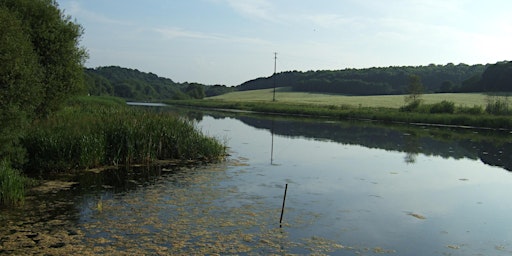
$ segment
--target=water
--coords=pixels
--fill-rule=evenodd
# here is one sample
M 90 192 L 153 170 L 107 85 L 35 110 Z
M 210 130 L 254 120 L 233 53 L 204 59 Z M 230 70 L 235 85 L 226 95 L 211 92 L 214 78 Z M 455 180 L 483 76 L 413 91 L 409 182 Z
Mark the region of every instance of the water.
M 384 126 L 372 123 L 341 122 L 256 116 L 244 114 L 190 113 L 186 115 L 195 118 L 199 129 L 227 143 L 230 155 L 225 163 L 197 167 L 144 169 L 126 172 L 111 171 L 101 174 L 88 173 L 75 178 L 75 183 L 33 196 L 21 210 L 3 209 L 0 246 L 0 253 L 67 253 L 188 254 L 257 254 L 405 255 L 512 255 L 512 233 L 508 216 L 512 209 L 512 175 L 512 143 L 507 132 L 464 130 L 450 130 L 430 127 Z M 284 190 L 286 183 L 288 188 L 282 228 L 279 223 Z

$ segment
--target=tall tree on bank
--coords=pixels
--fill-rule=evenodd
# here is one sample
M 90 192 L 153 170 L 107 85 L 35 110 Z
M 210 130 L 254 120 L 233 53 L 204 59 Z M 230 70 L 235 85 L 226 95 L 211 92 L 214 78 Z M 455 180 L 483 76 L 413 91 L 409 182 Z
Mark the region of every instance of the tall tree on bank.
M 65 16 L 59 8 L 55 0 L 0 0 L 0 7 L 8 10 L 21 24 L 23 33 L 24 33 L 38 58 L 37 65 L 33 68 L 38 68 L 43 72 L 40 80 L 41 92 L 36 96 L 40 98 L 40 102 L 35 111 L 38 116 L 45 116 L 59 108 L 64 100 L 70 96 L 78 93 L 83 90 L 83 64 L 87 55 L 85 50 L 79 46 L 79 41 L 83 31 L 81 26 L 73 22 L 69 16 Z
M 86 51 L 78 46 L 82 30 L 80 26 L 70 21 L 70 17 L 64 16 L 54 0 L 0 0 L 0 160 L 6 159 L 15 164 L 20 162 L 23 157 L 23 150 L 19 145 L 19 139 L 23 134 L 23 128 L 35 118 L 46 116 L 61 106 L 65 99 L 81 91 L 83 83 L 83 63 L 86 57 Z
M 409 77 L 409 81 L 408 85 L 407 90 L 408 95 L 405 98 L 406 103 L 415 102 L 419 101 L 424 91 L 424 87 L 421 81 L 421 80 L 420 76 L 416 75 L 410 75 Z

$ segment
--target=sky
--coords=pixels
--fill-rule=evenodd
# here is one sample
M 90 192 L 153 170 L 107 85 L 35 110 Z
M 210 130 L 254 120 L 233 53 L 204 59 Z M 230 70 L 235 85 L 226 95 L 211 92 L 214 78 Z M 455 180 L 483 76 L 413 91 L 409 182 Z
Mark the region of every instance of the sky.
M 89 58 L 84 65 L 91 68 L 114 65 L 152 73 L 180 82 L 196 82 L 208 85 L 220 84 L 230 86 L 235 86 L 252 79 L 271 76 L 275 65 L 277 72 L 292 71 L 329 70 L 397 66 L 444 65 L 448 63 L 485 64 L 512 59 L 512 1 L 506 0 L 273 0 L 57 0 L 60 9 L 85 29 L 80 44 L 88 50 Z

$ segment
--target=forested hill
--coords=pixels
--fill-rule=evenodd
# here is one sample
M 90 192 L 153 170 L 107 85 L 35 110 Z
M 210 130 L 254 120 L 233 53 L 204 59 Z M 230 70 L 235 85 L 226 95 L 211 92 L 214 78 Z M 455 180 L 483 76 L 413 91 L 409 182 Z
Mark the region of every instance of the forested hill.
M 277 87 L 290 87 L 295 91 L 330 93 L 337 93 L 351 95 L 405 94 L 408 84 L 410 75 L 416 75 L 420 77 L 426 93 L 443 92 L 465 92 L 477 90 L 477 85 L 487 65 L 471 65 L 461 64 L 455 65 L 450 63 L 446 65 L 410 66 L 357 69 L 348 69 L 333 71 L 310 71 L 306 72 L 294 71 L 285 72 L 276 74 L 275 81 Z M 274 77 L 260 78 L 243 83 L 236 88 L 239 90 L 249 90 L 269 88 L 273 88 L 274 84 Z
M 132 69 L 115 66 L 107 66 L 109 67 L 87 68 L 84 73 L 86 86 L 90 95 L 107 95 L 121 97 L 129 100 L 146 101 L 152 101 L 168 99 L 188 99 L 193 98 L 200 99 L 206 96 L 213 96 L 224 93 L 233 89 L 222 85 L 208 86 L 196 83 L 177 83 L 170 79 L 157 76 L 156 74 L 142 72 L 136 69 Z

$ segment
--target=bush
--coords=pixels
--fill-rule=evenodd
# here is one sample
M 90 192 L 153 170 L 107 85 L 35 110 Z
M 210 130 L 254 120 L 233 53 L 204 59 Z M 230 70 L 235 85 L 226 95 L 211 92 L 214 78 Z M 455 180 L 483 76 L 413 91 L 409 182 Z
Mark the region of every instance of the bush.
M 430 109 L 430 113 L 450 113 L 450 114 L 454 113 L 455 109 L 455 103 L 444 100 L 442 102 L 431 105 Z
M 464 114 L 479 115 L 483 113 L 484 112 L 483 107 L 478 105 L 474 105 L 473 107 L 461 107 L 457 108 L 457 113 Z
M 421 100 L 419 99 L 415 99 L 411 101 L 406 105 L 399 108 L 401 109 L 398 109 L 402 112 L 411 112 L 417 110 L 421 104 Z

